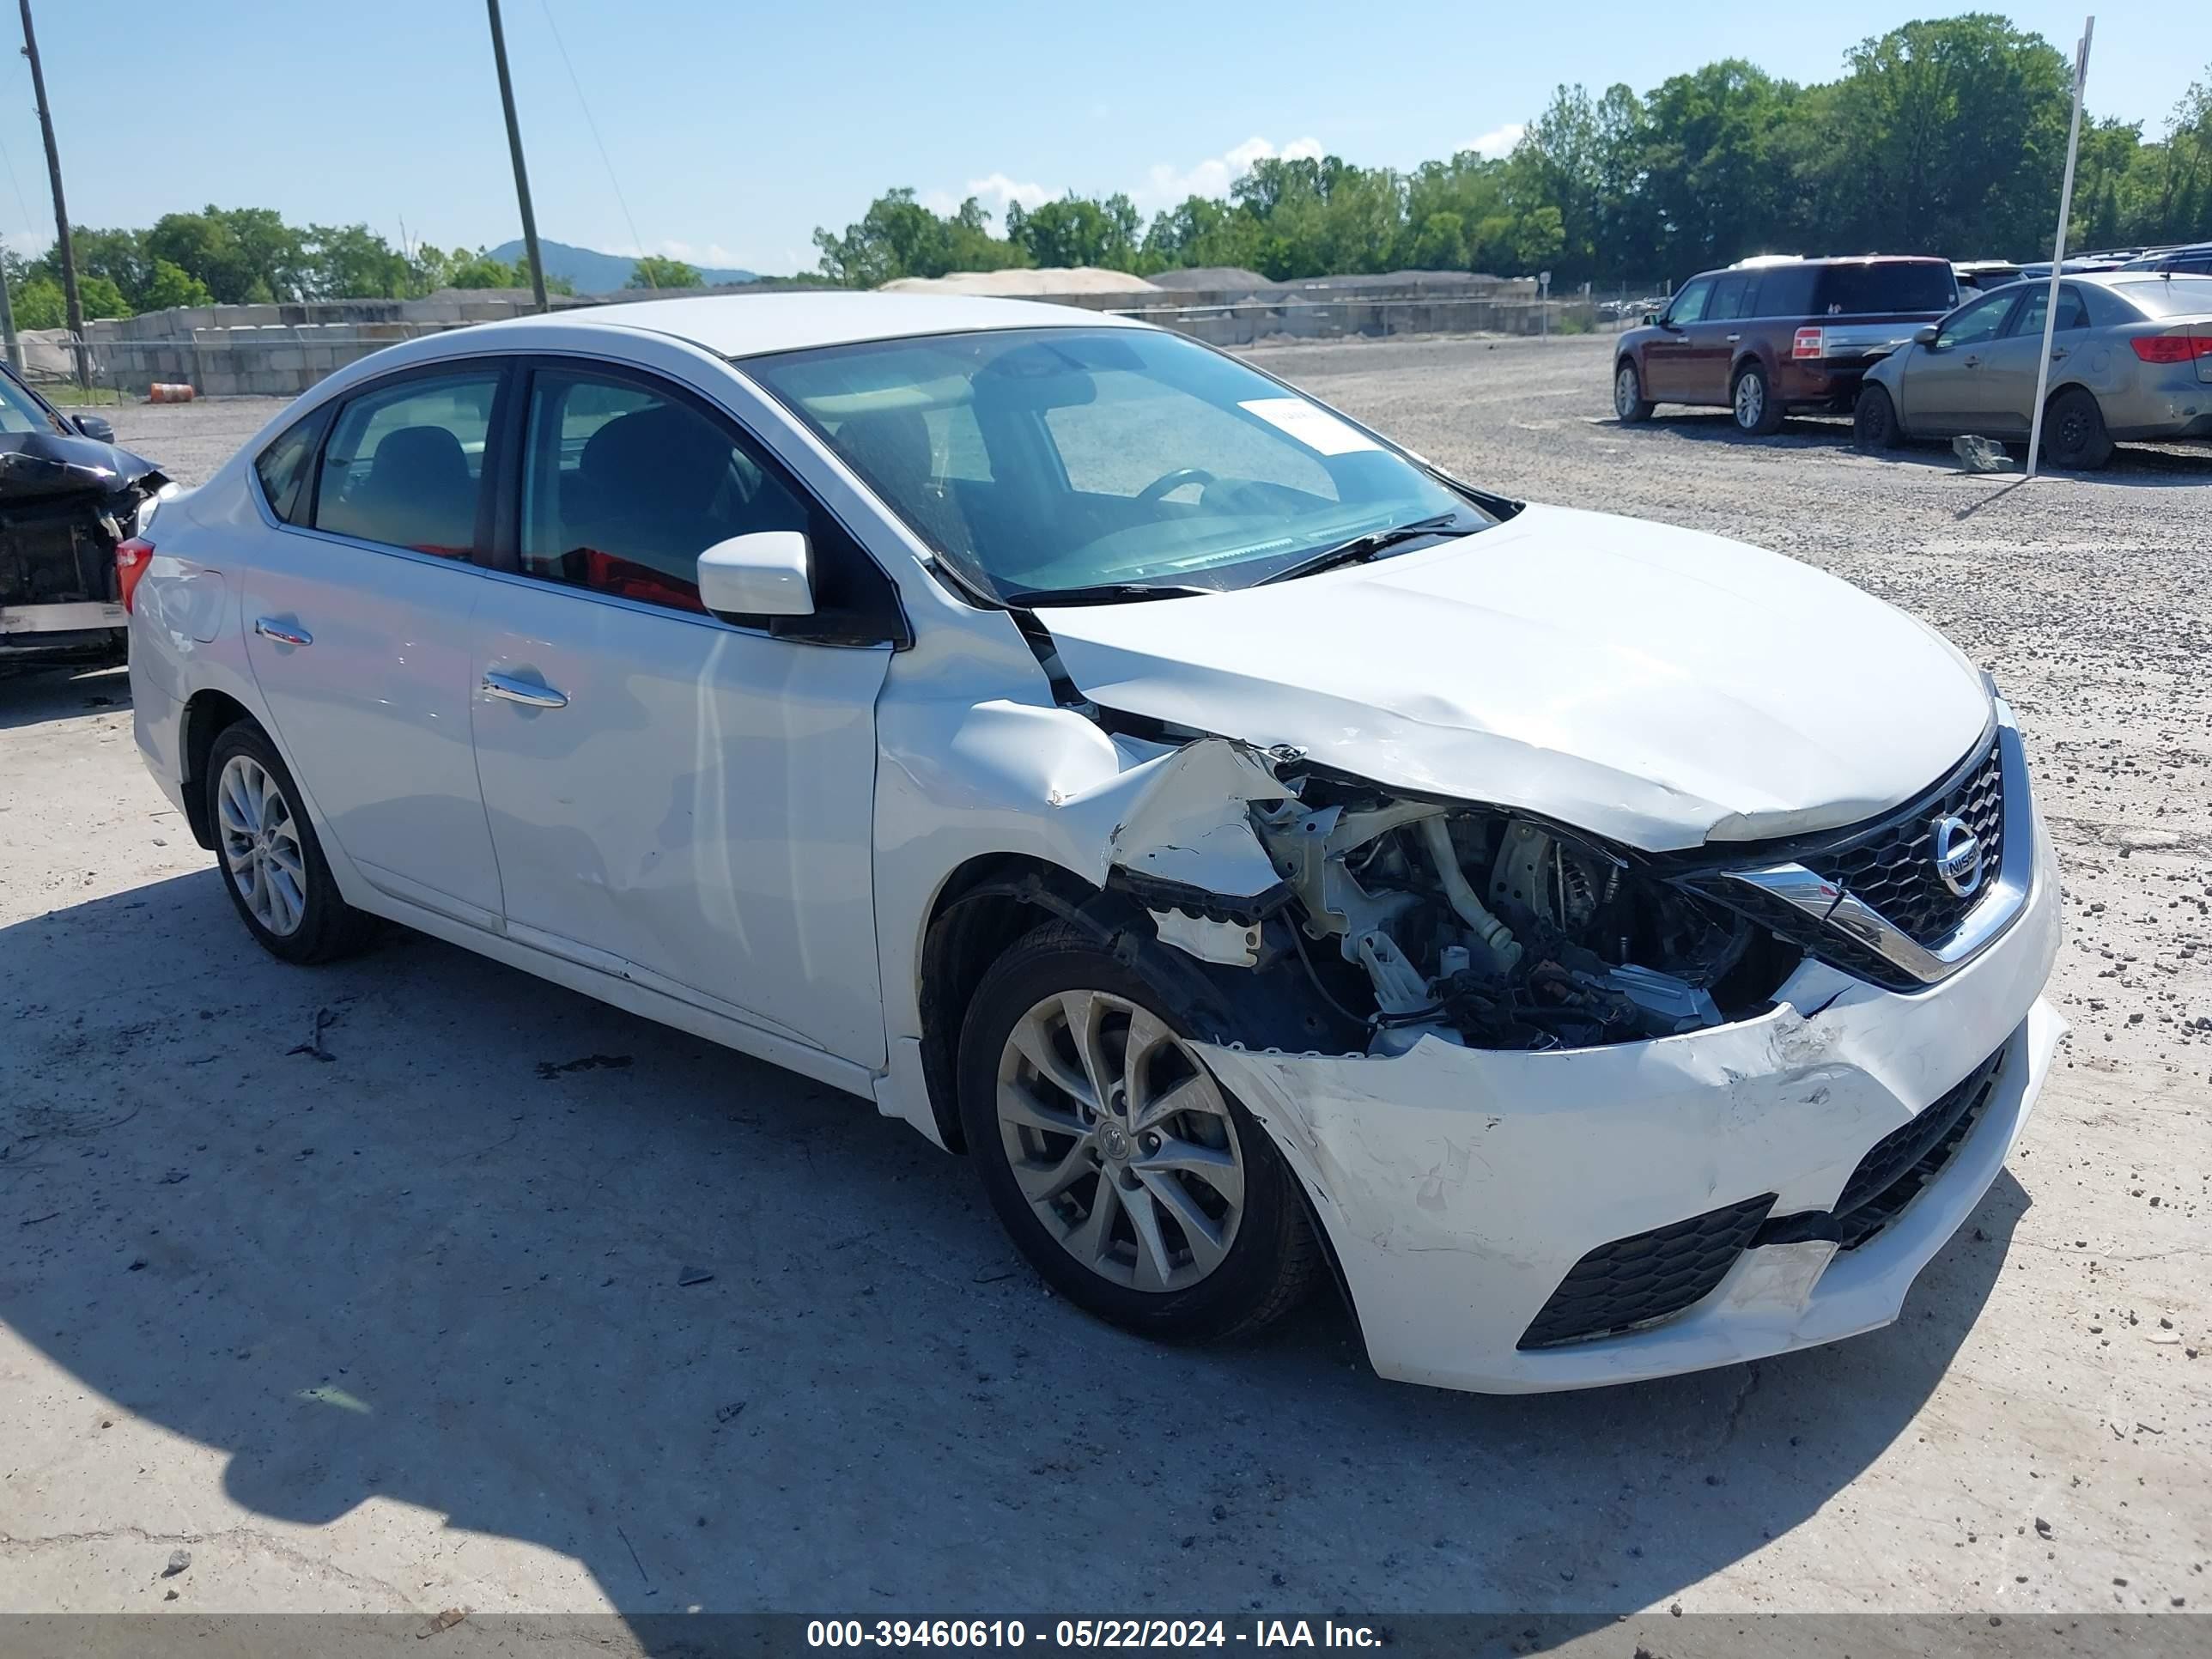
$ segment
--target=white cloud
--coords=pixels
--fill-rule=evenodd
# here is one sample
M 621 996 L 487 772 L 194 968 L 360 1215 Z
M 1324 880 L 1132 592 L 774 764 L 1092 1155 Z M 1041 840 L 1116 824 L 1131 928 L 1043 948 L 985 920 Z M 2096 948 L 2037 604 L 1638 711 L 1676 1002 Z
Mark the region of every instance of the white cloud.
M 1255 136 L 1218 156 L 1210 157 L 1186 168 L 1163 162 L 1152 167 L 1144 183 L 1131 192 L 1139 208 L 1149 210 L 1173 206 L 1192 195 L 1226 198 L 1232 183 L 1258 161 L 1267 159 L 1320 159 L 1325 151 L 1317 139 L 1305 137 L 1279 147 L 1263 137 Z
M 696 245 L 677 240 L 664 240 L 652 250 L 655 253 L 694 265 L 718 268 L 745 268 L 748 261 L 719 243 Z
M 1461 150 L 1473 150 L 1486 159 L 1498 159 L 1509 155 L 1517 145 L 1527 130 L 1525 123 L 1508 123 L 1458 146 Z
M 954 214 L 967 198 L 976 198 L 994 217 L 1002 217 L 1009 202 L 1019 202 L 1026 210 L 1033 210 L 1064 193 L 1037 183 L 1017 180 L 1003 172 L 995 172 L 983 178 L 970 179 L 959 194 L 941 188 L 922 192 L 916 200 L 934 213 L 948 216 Z

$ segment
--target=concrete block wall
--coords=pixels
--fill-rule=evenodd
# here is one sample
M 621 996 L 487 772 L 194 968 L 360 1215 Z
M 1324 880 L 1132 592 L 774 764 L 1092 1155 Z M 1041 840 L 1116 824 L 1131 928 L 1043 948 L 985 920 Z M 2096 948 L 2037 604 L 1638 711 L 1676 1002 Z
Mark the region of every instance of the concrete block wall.
M 246 395 L 295 396 L 337 368 L 402 339 L 528 313 L 531 296 L 514 291 L 471 291 L 409 301 L 359 301 L 185 307 L 89 324 L 86 333 L 101 383 L 142 397 L 156 382 L 191 384 L 204 396 Z M 1249 291 L 1079 294 L 1039 297 L 1082 308 L 1140 318 L 1220 346 L 1244 346 L 1271 340 L 1471 332 L 1537 333 L 1542 323 L 1532 280 L 1442 281 L 1419 277 L 1389 283 L 1316 282 Z M 1554 301 L 1554 323 L 1573 302 Z M 556 309 L 592 302 L 563 296 Z

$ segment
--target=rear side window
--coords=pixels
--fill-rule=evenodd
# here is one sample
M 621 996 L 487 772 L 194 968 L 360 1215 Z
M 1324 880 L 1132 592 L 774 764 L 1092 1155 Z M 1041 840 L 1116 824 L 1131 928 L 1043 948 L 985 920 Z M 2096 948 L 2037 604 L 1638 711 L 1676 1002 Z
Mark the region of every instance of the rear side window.
M 1960 303 L 1955 276 L 1947 264 L 1937 262 L 1847 263 L 1822 268 L 1814 314 L 1842 315 L 1947 311 Z
M 326 405 L 295 424 L 260 453 L 253 465 L 271 511 L 283 522 L 297 524 L 304 520 L 307 500 L 306 486 L 314 454 L 330 412 Z
M 487 439 L 501 373 L 493 367 L 411 379 L 365 393 L 343 405 L 325 447 L 314 507 L 315 528 L 440 556 L 466 559 L 474 548 Z
M 2007 330 L 2008 336 L 2042 336 L 2047 314 L 2048 289 L 2044 285 L 2036 285 L 2015 313 Z M 2091 325 L 2081 293 L 2069 285 L 2061 289 L 2055 332 L 2084 329 Z
M 1760 275 L 1747 316 L 1795 318 L 1816 314 L 1814 297 L 1820 273 L 1818 267 L 1791 266 L 1771 269 Z

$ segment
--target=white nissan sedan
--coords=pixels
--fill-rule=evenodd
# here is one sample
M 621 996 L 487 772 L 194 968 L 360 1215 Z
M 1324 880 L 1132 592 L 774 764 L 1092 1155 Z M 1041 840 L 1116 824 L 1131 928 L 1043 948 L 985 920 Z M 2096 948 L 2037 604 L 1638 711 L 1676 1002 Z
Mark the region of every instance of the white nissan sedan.
M 1382 1375 L 1481 1391 L 1578 1388 L 1753 1358 L 1880 1327 L 1994 1180 L 2046 1076 L 2062 1024 L 2041 994 L 2059 936 L 2057 874 L 2011 715 L 1986 678 L 1931 629 L 1806 565 L 1701 533 L 1506 499 L 1468 484 L 1254 368 L 1169 332 L 1068 307 L 972 299 L 822 293 L 647 302 L 460 330 L 385 350 L 319 384 L 204 487 L 164 501 L 119 552 L 140 747 L 217 864 L 246 928 L 287 962 L 330 960 L 390 920 L 848 1091 L 972 1160 L 1006 1229 L 1042 1277 L 1082 1309 L 1162 1339 L 1216 1338 L 1259 1327 L 1333 1272 Z

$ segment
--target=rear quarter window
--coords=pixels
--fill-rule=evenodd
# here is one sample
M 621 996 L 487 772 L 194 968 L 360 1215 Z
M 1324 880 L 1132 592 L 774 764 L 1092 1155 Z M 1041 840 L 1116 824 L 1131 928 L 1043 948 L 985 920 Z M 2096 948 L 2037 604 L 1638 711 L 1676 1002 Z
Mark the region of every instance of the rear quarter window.
M 303 522 L 306 511 L 306 481 L 331 409 L 327 405 L 293 425 L 260 453 L 253 465 L 270 508 L 280 520 L 289 523 Z
M 1821 268 L 1814 314 L 1844 316 L 1897 313 L 1945 313 L 1960 302 L 1955 276 L 1947 264 L 1929 263 L 1846 264 Z

